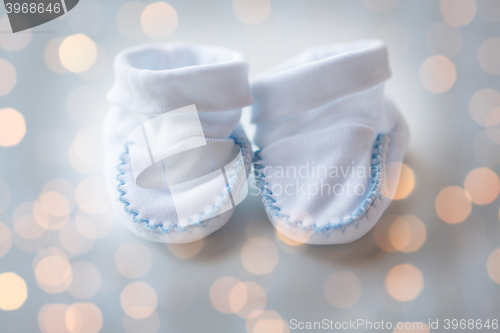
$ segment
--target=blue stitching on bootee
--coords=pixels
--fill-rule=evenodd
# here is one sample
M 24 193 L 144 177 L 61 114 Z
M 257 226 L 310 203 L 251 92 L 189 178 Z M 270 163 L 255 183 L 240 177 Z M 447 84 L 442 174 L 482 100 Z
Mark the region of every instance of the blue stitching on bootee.
M 364 217 L 368 218 L 368 214 L 371 207 L 375 207 L 376 199 L 382 201 L 382 188 L 386 181 L 385 162 L 387 146 L 390 140 L 389 135 L 378 135 L 375 141 L 372 153 L 370 167 L 372 179 L 372 185 L 369 193 L 356 210 L 350 215 L 341 218 L 339 222 L 335 223 L 329 222 L 325 225 L 319 226 L 315 223 L 311 225 L 304 225 L 302 221 L 289 221 L 290 216 L 282 213 L 280 207 L 276 205 L 276 199 L 274 199 L 272 191 L 270 190 L 271 184 L 264 179 L 266 176 L 264 172 L 265 166 L 259 162 L 263 159 L 260 155 L 261 151 L 255 152 L 254 165 L 254 172 L 258 187 L 259 187 L 262 201 L 271 217 L 275 217 L 280 222 L 299 229 L 309 231 L 313 230 L 313 233 L 322 233 L 327 237 L 335 230 L 342 230 L 343 233 L 349 225 L 359 226 L 360 220 Z
M 165 233 L 191 231 L 196 227 L 205 226 L 212 220 L 219 217 L 219 215 L 202 221 L 204 214 L 202 214 L 196 219 L 200 222 L 191 223 L 190 219 L 187 226 L 181 227 L 176 224 L 173 224 L 165 228 L 164 228 L 163 224 L 151 224 L 149 220 L 137 218 L 139 212 L 132 210 L 127 207 L 131 204 L 123 197 L 128 193 L 120 187 L 126 184 L 121 177 L 126 173 L 121 168 L 127 163 L 125 160 L 125 156 L 129 154 L 128 143 L 125 143 L 125 150 L 119 157 L 120 162 L 116 167 L 118 172 L 116 179 L 118 182 L 117 189 L 119 193 L 119 201 L 124 204 L 124 210 L 126 213 L 131 215 L 134 222 L 142 225 L 143 229 L 147 229 L 154 232 Z M 210 210 L 219 209 L 230 200 L 229 195 L 230 190 L 236 188 L 241 182 L 241 177 L 239 177 L 239 171 L 235 173 L 231 173 L 225 191 L 220 195 L 219 202 L 215 203 L 210 206 Z M 244 162 L 247 166 L 250 166 L 248 155 L 251 155 L 251 149 L 249 144 L 239 138 L 238 135 L 233 132 L 230 137 L 241 149 Z M 233 168 L 234 169 L 241 167 L 241 162 Z M 205 213 L 207 215 L 211 215 L 210 211 Z

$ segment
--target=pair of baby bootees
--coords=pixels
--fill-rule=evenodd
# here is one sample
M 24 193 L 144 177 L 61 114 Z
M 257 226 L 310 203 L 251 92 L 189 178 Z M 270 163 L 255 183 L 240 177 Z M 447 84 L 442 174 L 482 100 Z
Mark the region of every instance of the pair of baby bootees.
M 259 193 L 269 219 L 279 232 L 296 241 L 312 244 L 337 244 L 351 242 L 366 234 L 375 224 L 391 201 L 391 191 L 387 185 L 388 179 L 398 179 L 402 160 L 408 141 L 408 129 L 398 110 L 384 95 L 384 82 L 390 77 L 387 50 L 381 41 L 369 40 L 310 49 L 248 83 L 248 62 L 242 54 L 228 49 L 190 44 L 147 45 L 124 50 L 115 59 L 115 83 L 108 95 L 111 105 L 104 122 L 103 133 L 106 156 L 106 178 L 115 211 L 122 223 L 137 235 L 149 240 L 168 243 L 186 243 L 198 240 L 221 228 L 230 218 L 235 208 L 249 193 Z M 252 105 L 252 121 L 256 126 L 254 142 L 259 149 L 255 154 L 240 123 L 241 108 Z M 254 178 L 247 179 L 253 162 Z

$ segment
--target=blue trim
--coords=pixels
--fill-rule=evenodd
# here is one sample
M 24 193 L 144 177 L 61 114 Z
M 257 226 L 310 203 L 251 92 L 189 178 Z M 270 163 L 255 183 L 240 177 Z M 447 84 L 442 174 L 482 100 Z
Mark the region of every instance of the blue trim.
M 129 154 L 128 144 L 125 142 L 125 150 L 119 157 L 120 162 L 116 167 L 118 172 L 116 179 L 118 183 L 117 190 L 119 192 L 119 196 L 118 200 L 124 204 L 124 211 L 132 217 L 134 223 L 141 224 L 144 229 L 147 229 L 153 232 L 165 233 L 176 232 L 182 232 L 187 231 L 191 228 L 195 227 L 206 226 L 211 220 L 220 217 L 218 216 L 192 223 L 187 226 L 181 227 L 176 224 L 173 224 L 164 229 L 163 224 L 152 225 L 149 220 L 138 218 L 139 212 L 132 210 L 127 207 L 131 204 L 123 197 L 128 193 L 120 187 L 126 184 L 121 177 L 125 174 L 121 167 L 128 163 L 125 160 L 125 156 Z M 248 156 L 251 156 L 251 150 L 250 145 L 239 137 L 235 130 L 230 137 L 240 147 L 246 168 L 250 168 L 250 160 Z M 226 197 L 229 201 L 229 196 L 230 188 L 235 188 L 236 183 L 240 183 L 238 176 L 239 172 L 231 174 L 230 180 L 225 192 L 221 194 L 222 202 L 212 204 L 212 209 L 217 209 L 217 206 L 225 204 L 224 197 Z M 242 164 L 238 164 L 234 168 L 240 168 Z M 203 215 L 199 217 L 202 219 Z
M 262 159 L 260 155 L 261 151 L 255 152 L 254 165 L 254 171 L 257 184 L 260 190 L 262 201 L 267 210 L 270 217 L 275 218 L 280 222 L 299 229 L 307 231 L 313 231 L 313 233 L 321 233 L 328 237 L 334 230 L 342 230 L 343 233 L 350 224 L 358 227 L 360 220 L 364 217 L 368 218 L 371 207 L 375 207 L 376 199 L 382 201 L 382 187 L 385 183 L 385 162 L 387 146 L 390 140 L 388 135 L 378 135 L 373 147 L 372 156 L 370 167 L 372 179 L 372 184 L 369 192 L 366 197 L 356 210 L 351 214 L 340 219 L 340 221 L 335 223 L 329 222 L 325 225 L 319 226 L 315 223 L 311 225 L 304 225 L 302 221 L 289 221 L 291 216 L 281 213 L 281 209 L 277 204 L 270 187 L 271 185 L 265 180 L 266 176 L 264 172 L 265 166 L 260 163 Z

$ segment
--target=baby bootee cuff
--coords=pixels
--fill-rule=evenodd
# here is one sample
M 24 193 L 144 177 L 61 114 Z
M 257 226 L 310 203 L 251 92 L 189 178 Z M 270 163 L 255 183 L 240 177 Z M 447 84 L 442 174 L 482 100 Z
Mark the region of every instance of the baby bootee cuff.
M 115 82 L 107 97 L 111 104 L 104 121 L 103 134 L 105 157 L 106 180 L 116 215 L 125 226 L 139 236 L 152 241 L 171 243 L 185 243 L 199 240 L 223 226 L 230 218 L 236 205 L 244 198 L 248 190 L 246 183 L 252 157 L 251 147 L 246 136 L 239 123 L 241 108 L 252 104 L 253 100 L 248 81 L 248 63 L 240 53 L 223 48 L 189 44 L 142 45 L 123 51 L 115 59 Z
M 255 144 L 261 149 L 254 156 L 256 181 L 268 216 L 275 227 L 286 236 L 297 241 L 312 244 L 337 244 L 351 242 L 363 236 L 373 227 L 390 203 L 392 195 L 388 190 L 387 179 L 399 179 L 400 166 L 408 141 L 408 128 L 399 112 L 391 102 L 384 97 L 384 83 L 390 76 L 386 46 L 381 41 L 370 40 L 311 49 L 252 81 L 251 85 L 255 103 L 252 109 L 252 122 L 256 124 Z

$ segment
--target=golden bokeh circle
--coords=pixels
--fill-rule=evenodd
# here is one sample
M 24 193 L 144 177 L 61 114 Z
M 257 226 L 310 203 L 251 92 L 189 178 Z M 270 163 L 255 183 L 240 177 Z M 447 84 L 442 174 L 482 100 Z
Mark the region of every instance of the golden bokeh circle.
M 8 272 L 0 274 L 0 309 L 6 311 L 15 310 L 21 307 L 24 303 L 28 297 L 28 293 L 27 286 L 23 278 L 15 273 L 11 272 Z
M 21 113 L 16 110 L 12 108 L 5 108 L 0 110 L 0 146 L 7 147 L 15 146 L 22 140 L 26 133 L 26 125 L 24 117 Z
M 405 302 L 413 300 L 419 296 L 424 287 L 424 278 L 422 272 L 414 266 L 410 264 L 403 264 L 393 267 L 386 276 L 386 289 L 389 295 L 398 301 Z
M 427 234 L 425 224 L 417 217 L 413 215 L 406 215 L 395 218 L 390 227 L 389 232 L 389 238 L 393 247 L 399 251 L 408 253 L 417 251 L 425 242 Z
M 65 319 L 66 313 L 69 307 L 67 304 L 45 304 L 40 310 L 38 314 L 38 324 L 40 329 L 43 333 L 62 332 L 68 332 Z
M 67 70 L 74 73 L 81 73 L 89 70 L 94 64 L 97 58 L 97 47 L 93 40 L 89 37 L 83 34 L 76 34 L 67 37 L 62 41 L 59 47 L 59 56 L 62 66 Z
M 258 24 L 264 21 L 269 15 L 271 11 L 271 5 L 270 0 L 233 0 L 233 10 L 236 17 L 243 23 L 251 25 Z
M 475 16 L 477 12 L 477 5 L 475 0 L 441 0 L 440 7 L 441 13 L 446 22 L 452 25 L 457 26 L 461 26 L 468 25 L 472 21 Z
M 129 278 L 137 278 L 145 275 L 151 266 L 152 259 L 150 250 L 140 242 L 134 241 L 132 242 L 128 242 L 120 245 L 115 255 L 115 263 L 118 270 L 121 274 Z
M 6 255 L 9 251 L 12 245 L 12 234 L 10 228 L 6 225 L 4 223 L 0 222 L 0 257 L 2 257 Z
M 241 257 L 244 267 L 250 272 L 256 275 L 262 275 L 270 273 L 277 266 L 279 259 L 279 253 L 276 244 L 272 241 L 265 237 L 255 237 L 246 242 L 241 251 Z
M 464 188 L 470 196 L 471 200 L 476 204 L 481 205 L 485 205 L 493 202 L 497 197 L 500 192 L 500 180 L 498 176 L 495 172 L 490 169 L 486 167 L 479 167 L 481 168 L 476 168 L 470 171 L 465 179 Z
M 2 78 L 0 81 L 0 96 L 5 96 L 9 94 L 15 86 L 17 81 L 17 77 L 15 67 L 11 63 L 4 59 L 0 59 L 0 77 Z
M 482 126 L 494 126 L 500 123 L 500 93 L 494 89 L 490 88 L 486 88 L 477 91 L 474 93 L 469 102 L 469 109 L 472 119 Z
M 479 63 L 482 69 L 489 74 L 494 75 L 500 75 L 500 61 L 497 59 L 500 59 L 500 38 L 489 38 L 482 43 L 479 48 L 477 54 Z
M 447 91 L 455 84 L 457 77 L 457 73 L 455 65 L 450 59 L 442 55 L 437 55 L 427 58 L 420 67 L 420 78 L 423 86 L 432 93 L 442 93 Z
M 66 326 L 69 332 L 74 333 L 95 333 L 99 332 L 102 328 L 103 324 L 103 318 L 101 310 L 93 303 L 73 303 L 67 310 L 65 314 L 65 320 Z
M 407 198 L 411 194 L 415 187 L 415 175 L 412 169 L 407 165 L 403 163 L 396 162 L 387 164 L 387 192 L 385 195 L 393 200 L 401 200 Z M 399 174 L 398 178 L 393 175 Z
M 445 187 L 440 191 L 435 201 L 435 206 L 437 214 L 444 222 L 451 224 L 462 223 L 470 214 L 472 210 L 472 205 L 470 195 L 463 189 L 457 186 Z
M 233 309 L 236 305 L 231 306 L 230 300 L 230 296 L 233 291 L 233 289 L 241 283 L 241 281 L 234 277 L 230 276 L 225 276 L 227 277 L 222 277 L 216 280 L 212 285 L 209 293 L 212 306 L 218 311 L 224 314 L 228 314 L 233 313 Z M 234 294 L 233 298 L 237 296 Z
M 120 300 L 122 308 L 127 315 L 133 318 L 138 319 L 146 318 L 153 314 L 157 306 L 157 298 L 156 291 L 151 286 L 144 282 L 139 281 L 128 284 L 123 290 L 120 297 Z
M 147 5 L 142 12 L 140 19 L 142 29 L 146 35 L 154 39 L 161 39 L 169 37 L 177 28 L 178 24 L 178 18 L 176 10 L 170 5 L 164 2 L 157 2 Z
M 44 290 L 49 293 L 61 293 L 67 289 L 73 280 L 73 275 L 71 266 L 65 258 L 59 255 L 50 255 L 41 259 L 35 267 L 35 275 L 38 285 Z
M 500 284 L 500 248 L 496 248 L 490 255 L 487 260 L 487 271 L 490 278 L 490 279 L 499 284 Z

